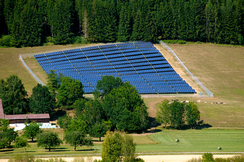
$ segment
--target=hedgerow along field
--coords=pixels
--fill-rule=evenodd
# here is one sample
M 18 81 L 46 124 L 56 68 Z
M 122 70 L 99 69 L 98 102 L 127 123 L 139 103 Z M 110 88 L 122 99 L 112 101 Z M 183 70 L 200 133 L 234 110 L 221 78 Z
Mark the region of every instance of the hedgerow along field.
M 244 66 L 240 63 L 244 59 L 243 50 L 244 52 L 244 47 L 227 46 L 208 44 L 188 44 L 184 45 L 169 45 L 176 53 L 194 75 L 208 88 L 214 93 L 214 98 L 180 97 L 179 100 L 190 100 L 195 102 L 200 98 L 204 103 L 197 103 L 201 113 L 201 120 L 215 128 L 219 128 L 230 129 L 228 130 L 185 130 L 187 131 L 165 130 L 160 126 L 156 128 L 164 131 L 145 136 L 134 136 L 135 141 L 138 143 L 136 150 L 138 152 L 153 152 L 158 153 L 162 152 L 203 151 L 218 151 L 216 148 L 218 144 L 222 144 L 223 150 L 228 151 L 243 151 L 243 131 L 242 129 L 244 125 L 243 118 L 244 114 L 243 110 L 244 106 L 242 99 L 244 97 L 243 76 Z M 4 79 L 12 74 L 18 75 L 24 84 L 30 96 L 32 88 L 38 83 L 32 77 L 19 60 L 19 54 L 58 50 L 64 48 L 75 47 L 72 45 L 68 45 L 66 46 L 51 46 L 19 48 L 1 48 L 0 53 L 0 79 Z M 38 76 L 42 81 L 46 82 L 46 75 L 37 62 L 33 57 L 28 57 L 24 59 L 30 67 Z M 155 110 L 158 106 L 160 101 L 166 99 L 162 97 L 158 97 L 156 98 L 145 98 L 144 100 L 147 105 L 150 105 L 149 109 L 150 111 L 154 109 L 154 114 L 150 113 L 151 115 L 155 115 Z M 73 147 L 65 144 L 56 149 L 53 149 L 51 154 L 72 154 Z M 32 147 L 28 153 L 37 155 L 38 154 L 46 154 L 48 151 L 42 148 L 37 148 L 34 142 Z M 183 132 L 179 139 L 181 143 L 176 144 L 173 138 L 168 144 L 164 142 L 168 139 L 162 135 L 171 134 L 172 137 L 176 137 Z M 210 148 L 197 142 L 198 140 L 211 141 L 215 144 Z M 8 151 L 0 155 L 4 156 L 13 155 L 24 149 L 15 149 L 12 151 Z M 164 57 L 173 57 L 160 45 L 156 45 L 163 53 Z M 85 146 L 83 151 L 82 147 L 79 153 L 94 153 L 94 151 L 90 152 Z M 192 138 L 187 138 L 188 134 L 203 135 L 194 139 Z M 94 147 L 99 155 L 99 148 L 101 151 L 101 144 L 96 143 Z M 211 102 L 223 102 L 228 104 L 211 104 Z M 198 86 L 193 81 L 190 81 L 190 85 Z M 207 133 L 204 131 L 215 131 L 215 133 Z M 176 99 L 176 97 L 166 97 L 169 99 Z M 195 87 L 197 88 L 201 91 L 200 87 Z M 239 129 L 241 130 L 235 130 L 232 128 Z M 174 66 L 178 66 L 176 62 Z M 187 77 L 187 74 L 183 74 Z M 185 145 L 187 142 L 188 146 Z

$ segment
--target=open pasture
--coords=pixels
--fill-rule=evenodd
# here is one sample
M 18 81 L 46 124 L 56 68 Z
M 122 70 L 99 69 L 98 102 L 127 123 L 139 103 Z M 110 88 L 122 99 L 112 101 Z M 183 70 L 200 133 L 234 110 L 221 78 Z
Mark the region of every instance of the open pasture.
M 149 152 L 184 152 L 182 153 L 191 152 L 220 152 L 218 153 L 225 152 L 242 152 L 244 148 L 244 131 L 240 130 L 214 129 L 205 129 L 201 130 L 186 130 L 182 131 L 168 130 L 164 130 L 160 132 L 149 135 L 149 139 L 150 138 L 159 144 L 153 145 L 138 145 L 136 150 L 139 152 L 144 152 L 142 151 Z M 218 150 L 218 146 L 222 148 L 222 150 Z M 174 141 L 179 138 L 179 142 Z
M 188 130 L 182 131 L 168 130 L 164 130 L 160 132 L 144 135 L 146 134 L 134 134 L 132 135 L 136 144 L 136 153 L 141 154 L 171 154 L 174 152 L 181 154 L 186 154 L 193 153 L 195 154 L 205 152 L 215 152 L 219 153 L 230 152 L 243 152 L 244 146 L 244 131 L 239 129 L 240 130 L 218 129 L 204 129 L 202 130 Z M 30 148 L 27 148 L 27 154 L 34 155 L 38 155 L 47 157 L 55 155 L 64 156 L 74 156 L 101 155 L 102 146 L 102 142 L 98 142 L 94 137 L 94 146 L 88 147 L 87 146 L 77 147 L 77 151 L 73 151 L 73 146 L 63 143 L 60 147 L 52 148 L 50 152 L 43 147 L 37 147 L 36 141 L 32 142 L 29 139 Z M 20 153 L 24 153 L 24 148 L 15 148 L 17 149 L 7 148 L 9 149 L 0 150 L 0 158 L 7 158 L 15 155 Z M 63 138 L 63 131 L 58 129 L 53 131 L 58 132 L 60 137 Z M 222 148 L 222 150 L 218 150 L 218 146 Z M 176 142 L 175 139 L 179 139 L 179 142 Z

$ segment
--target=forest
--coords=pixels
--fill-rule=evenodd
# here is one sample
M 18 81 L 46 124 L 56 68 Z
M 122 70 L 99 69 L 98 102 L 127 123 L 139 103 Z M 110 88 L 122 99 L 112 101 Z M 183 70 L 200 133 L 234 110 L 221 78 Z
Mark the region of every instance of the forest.
M 155 42 L 160 39 L 165 40 L 175 39 L 178 40 L 208 42 L 222 44 L 244 44 L 244 0 L 0 0 L 0 46 L 13 46 L 17 47 L 30 46 L 38 46 L 46 43 L 61 44 L 93 42 L 105 42 L 128 41 L 141 40 Z

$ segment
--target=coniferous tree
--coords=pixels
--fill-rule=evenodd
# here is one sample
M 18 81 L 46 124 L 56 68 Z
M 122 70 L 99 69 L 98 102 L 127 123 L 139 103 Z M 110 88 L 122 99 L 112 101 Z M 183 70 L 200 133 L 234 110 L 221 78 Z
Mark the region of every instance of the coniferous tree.
M 78 35 L 83 36 L 92 42 L 107 42 L 135 40 L 155 41 L 157 37 L 164 39 L 181 39 L 191 41 L 201 41 L 221 43 L 240 44 L 244 44 L 244 13 L 244 0 L 191 0 L 187 1 L 183 0 L 143 0 L 137 1 L 120 0 L 112 1 L 94 0 L 90 1 L 86 0 L 59 0 L 61 1 L 45 0 L 41 1 L 37 0 L 32 1 L 28 0 L 0 0 L 0 16 L 1 28 L 0 35 L 7 33 L 11 35 L 8 39 L 12 38 L 9 44 L 16 47 L 27 46 L 32 46 L 39 45 L 46 41 L 58 44 L 65 44 L 73 42 L 71 38 L 72 35 Z
M 131 25 L 130 27 L 130 16 L 128 11 L 129 9 L 128 10 L 128 5 L 123 5 L 125 6 L 122 6 L 120 13 L 119 25 L 118 32 L 118 41 L 128 41 L 130 37 L 131 33 L 130 32 Z
M 220 30 L 221 30 L 220 26 L 221 22 L 220 7 L 219 3 L 215 3 L 214 6 L 214 42 L 219 43 L 220 41 Z
M 144 28 L 144 36 L 143 40 L 145 41 L 156 42 L 157 40 L 157 29 L 154 18 L 153 17 L 152 12 L 148 11 L 148 13 L 145 20 L 147 22 Z
M 115 5 L 113 2 L 114 1 L 108 2 L 105 1 L 105 5 L 104 6 L 105 10 L 105 14 L 102 15 L 106 17 L 102 18 L 104 19 L 104 30 L 103 41 L 106 42 L 115 42 L 117 39 L 118 30 L 117 29 L 117 17 Z
M 38 1 L 36 0 L 30 0 L 26 1 L 18 1 L 14 11 L 14 17 L 12 26 L 11 31 L 13 39 L 13 45 L 18 47 L 23 45 L 24 46 L 33 46 L 40 45 L 41 43 L 41 31 L 42 23 L 41 16 L 39 10 Z
M 170 11 L 168 11 L 172 13 L 171 24 L 172 22 L 172 28 L 170 29 L 171 31 L 171 39 L 177 39 L 178 37 L 178 30 L 177 32 L 178 26 L 178 20 L 177 22 L 178 14 L 176 6 L 175 8 L 176 4 L 174 3 L 177 3 L 173 0 L 169 0 L 168 4 L 169 4 Z
M 7 34 L 7 26 L 4 13 L 4 0 L 0 0 L 0 25 L 1 23 L 0 30 L 0 39 L 1 37 L 1 36 Z
M 143 38 L 144 31 L 143 30 L 144 26 L 143 25 L 142 13 L 141 12 L 139 8 L 136 14 L 136 16 L 134 20 L 133 29 L 132 33 L 131 40 L 142 40 Z
M 195 32 L 196 32 L 195 19 L 196 15 L 194 3 L 194 0 L 190 0 L 189 3 L 189 18 L 188 25 L 189 29 L 188 38 L 189 41 L 196 41 Z
M 16 0 L 4 0 L 4 10 L 3 8 L 6 23 L 7 25 L 8 30 L 8 34 L 10 34 L 10 30 L 12 29 L 12 25 L 14 17 L 15 6 L 16 4 Z
M 186 20 L 185 13 L 186 15 L 187 11 L 185 11 L 185 1 L 183 0 L 181 0 L 177 2 L 177 9 L 178 7 L 177 11 L 178 17 L 177 15 L 178 19 L 177 17 L 178 30 L 177 28 L 178 32 L 178 39 L 181 40 L 186 40 L 187 35 L 186 32 L 186 23 L 185 18 Z
M 205 27 L 204 29 L 205 23 L 204 25 L 205 16 L 204 11 L 205 7 L 203 1 L 195 0 L 194 2 L 194 6 L 196 14 L 195 21 L 195 35 L 194 33 L 195 40 L 201 41 L 205 41 L 205 35 L 206 37 L 205 31 Z
M 60 1 L 55 1 L 53 5 L 53 10 L 51 9 L 52 10 L 50 15 L 51 19 L 51 24 L 49 24 L 53 27 L 51 27 L 54 41 L 56 44 L 66 44 L 71 42 L 71 10 L 72 4 L 71 0 L 58 0 Z M 52 6 L 51 3 L 50 5 Z
M 184 19 L 185 31 L 185 35 L 182 35 L 183 39 L 184 40 L 188 40 L 189 38 L 189 29 L 190 15 L 189 10 L 190 10 L 189 6 L 189 2 L 184 2 Z
M 87 1 L 85 0 L 75 0 L 75 8 L 77 12 L 79 21 L 79 33 L 81 37 L 83 29 L 82 26 L 83 26 L 82 24 L 84 23 L 85 13 L 87 9 L 86 5 L 87 3 Z
M 162 31 L 162 35 L 163 39 L 171 39 L 172 37 L 173 20 L 173 16 L 167 1 L 165 0 L 163 4 L 165 4 L 164 8 L 163 9 L 163 19 L 162 24 L 163 22 L 162 28 L 163 26 Z
M 207 4 L 206 5 L 205 11 L 206 27 L 206 42 L 212 42 L 214 39 L 214 11 L 213 6 L 210 0 L 209 0 Z
M 236 19 L 236 24 L 238 36 L 238 43 L 243 45 L 244 43 L 244 0 L 237 0 L 236 9 L 236 16 L 235 21 Z

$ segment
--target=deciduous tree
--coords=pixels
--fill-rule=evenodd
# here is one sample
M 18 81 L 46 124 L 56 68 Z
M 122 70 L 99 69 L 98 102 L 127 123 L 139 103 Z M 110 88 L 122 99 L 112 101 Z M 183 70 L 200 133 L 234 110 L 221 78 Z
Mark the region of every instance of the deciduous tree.
M 71 144 L 69 145 L 74 146 L 74 151 L 76 151 L 76 147 L 79 146 L 85 145 L 89 146 L 93 145 L 91 138 L 88 138 L 85 133 L 86 132 L 78 131 L 72 131 L 74 132 L 69 132 L 65 134 L 64 141 L 65 139 L 66 143 Z
M 26 127 L 24 129 L 24 136 L 28 137 L 26 138 L 31 138 L 33 143 L 33 139 L 40 133 L 41 133 L 41 131 L 39 127 L 39 124 L 38 124 L 34 121 L 28 125 L 26 125 Z
M 26 138 L 21 137 L 17 137 L 15 140 L 15 146 L 16 148 L 20 148 L 24 147 L 25 149 L 25 153 L 26 151 L 26 147 L 30 147 L 30 145 L 28 143 Z
M 197 121 L 201 120 L 200 119 L 200 111 L 199 111 L 197 106 L 194 102 L 190 102 L 190 103 L 186 105 L 185 110 L 186 108 L 186 120 L 189 126 L 191 126 L 191 128 L 195 128 L 197 124 Z
M 95 94 L 95 98 L 101 97 L 102 99 L 114 89 L 115 89 L 123 85 L 123 83 L 121 79 L 122 78 L 116 77 L 116 78 L 113 76 L 104 76 L 103 75 L 102 80 L 98 80 L 97 82 L 96 89 L 101 93 L 99 94 Z
M 166 125 L 170 123 L 170 118 L 171 114 L 170 113 L 171 109 L 171 105 L 169 104 L 169 100 L 165 100 L 162 102 L 161 103 L 158 110 L 157 111 L 156 121 L 161 124 L 164 123 L 165 125 L 165 129 L 166 127 Z
M 49 149 L 50 152 L 51 148 L 51 147 L 55 147 L 58 146 L 63 143 L 61 139 L 58 136 L 58 134 L 50 131 L 48 131 L 38 134 L 37 139 L 37 145 L 38 147 L 41 146 Z
M 41 84 L 37 84 L 32 90 L 32 94 L 29 100 L 29 104 L 30 110 L 32 113 L 37 114 L 47 113 L 52 114 L 53 111 L 55 107 L 55 101 L 53 97 L 46 86 L 42 86 Z
M 170 119 L 171 121 L 171 125 L 178 129 L 180 129 L 184 123 L 185 122 L 184 120 L 185 104 L 183 103 L 177 102 L 179 101 L 174 101 L 171 105 L 171 115 Z
M 105 97 L 103 104 L 104 111 L 106 116 L 106 121 L 110 120 L 112 123 L 112 130 L 115 129 L 133 132 L 140 132 L 146 130 L 147 127 L 149 122 L 148 117 L 147 108 L 144 103 L 134 86 L 133 86 L 128 83 L 124 83 L 120 88 L 114 89 L 107 95 Z
M 20 114 L 29 112 L 29 109 L 27 97 L 27 92 L 24 87 L 24 86 L 18 76 L 14 75 L 12 75 L 5 80 L 7 81 L 1 80 L 0 81 L 0 97 L 1 97 L 4 110 L 4 113 L 7 114 Z
M 101 123 L 97 123 L 93 125 L 89 134 L 90 136 L 99 138 L 99 141 L 101 141 L 101 137 L 105 137 L 104 136 L 106 133 L 108 129 L 106 125 L 107 124 Z
M 135 150 L 135 144 L 132 137 L 120 132 L 115 131 L 114 133 L 108 131 L 105 136 L 104 143 L 103 141 L 102 148 L 102 160 L 107 162 L 122 161 L 122 159 L 126 162 L 130 162 L 135 160 L 135 154 L 134 156 Z
M 61 84 L 59 89 L 58 90 L 57 100 L 58 99 L 57 105 L 61 107 L 68 107 L 72 106 L 75 102 L 77 100 L 83 98 L 84 91 L 83 90 L 83 86 L 80 80 L 71 79 L 70 77 L 63 77 L 61 80 Z

